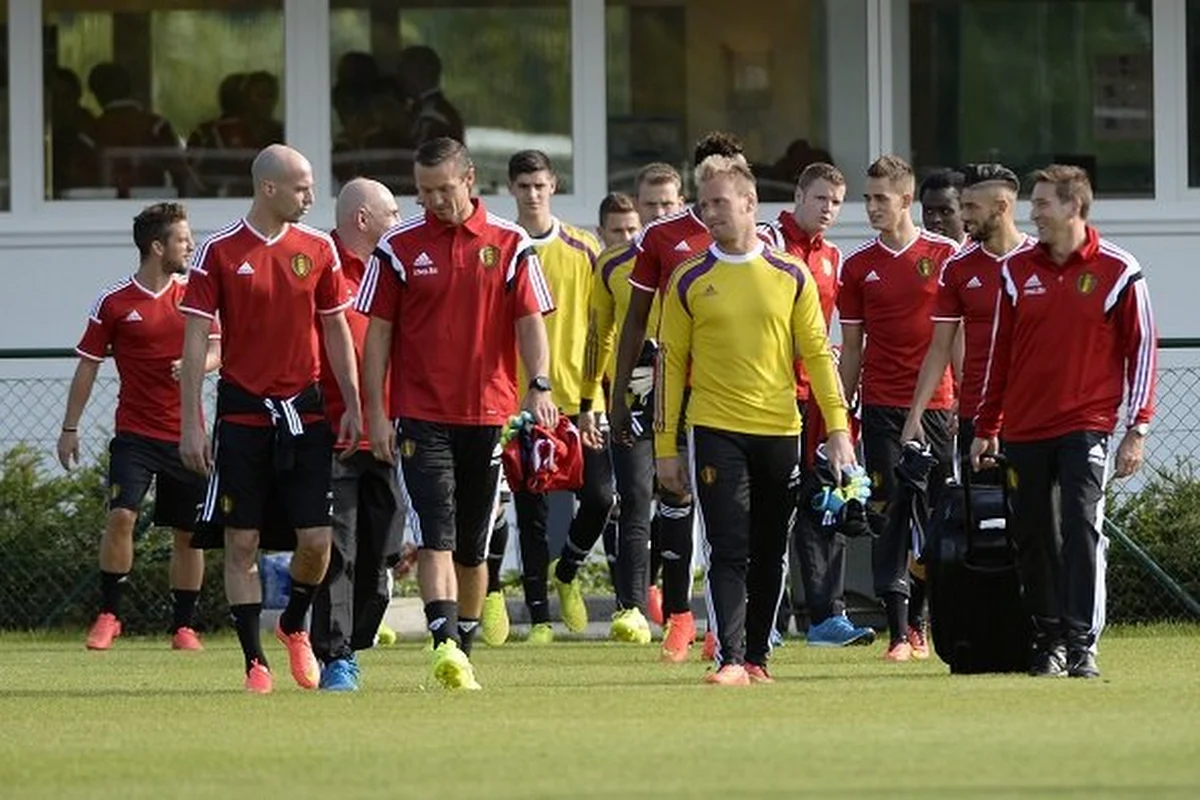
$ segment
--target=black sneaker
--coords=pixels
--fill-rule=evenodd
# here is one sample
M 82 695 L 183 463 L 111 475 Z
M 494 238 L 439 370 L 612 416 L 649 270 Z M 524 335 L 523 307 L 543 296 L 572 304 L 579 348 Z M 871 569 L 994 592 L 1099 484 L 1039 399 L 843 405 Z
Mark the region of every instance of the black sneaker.
M 1101 676 L 1093 654 L 1090 650 L 1083 650 L 1074 650 L 1069 654 L 1067 672 L 1070 677 L 1081 678 L 1097 678 Z
M 1034 648 L 1032 661 L 1029 671 L 1029 675 L 1037 677 L 1065 677 L 1068 673 L 1065 647 L 1058 645 L 1049 647 L 1038 646 Z

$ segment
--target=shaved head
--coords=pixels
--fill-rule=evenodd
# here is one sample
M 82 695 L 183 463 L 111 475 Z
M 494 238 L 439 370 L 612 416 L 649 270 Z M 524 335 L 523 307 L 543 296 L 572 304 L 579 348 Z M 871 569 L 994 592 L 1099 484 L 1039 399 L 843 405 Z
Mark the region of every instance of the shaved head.
M 259 152 L 252 163 L 251 172 L 253 182 L 257 185 L 264 181 L 281 182 L 296 172 L 305 170 L 312 171 L 308 161 L 299 151 L 282 144 L 272 144 Z
M 388 187 L 377 181 L 362 177 L 353 179 L 345 184 L 337 197 L 335 213 L 337 234 L 347 247 L 364 259 L 376 245 L 383 234 L 398 221 L 399 213 L 396 198 Z
M 394 195 L 385 185 L 372 179 L 359 177 L 353 179 L 345 184 L 337 197 L 335 214 L 338 227 L 351 223 L 359 210 L 364 207 L 375 209 L 385 207 L 389 204 L 395 205 Z

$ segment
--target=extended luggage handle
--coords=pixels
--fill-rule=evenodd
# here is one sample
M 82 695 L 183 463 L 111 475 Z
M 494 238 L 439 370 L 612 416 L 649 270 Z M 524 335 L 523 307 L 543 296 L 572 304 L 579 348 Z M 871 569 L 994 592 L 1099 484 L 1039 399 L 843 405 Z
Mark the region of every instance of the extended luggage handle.
M 966 529 L 966 541 L 967 547 L 965 558 L 969 559 L 974 549 L 976 529 L 972 492 L 973 492 L 973 467 L 969 457 L 964 457 L 960 465 L 961 483 L 963 490 L 964 512 L 964 525 Z M 1015 542 L 1009 528 L 1011 518 L 1009 488 L 1007 470 L 1009 462 L 1004 455 L 997 453 L 984 456 L 994 463 L 1001 473 L 1001 494 L 1005 520 L 1004 534 L 1009 548 L 1015 552 Z

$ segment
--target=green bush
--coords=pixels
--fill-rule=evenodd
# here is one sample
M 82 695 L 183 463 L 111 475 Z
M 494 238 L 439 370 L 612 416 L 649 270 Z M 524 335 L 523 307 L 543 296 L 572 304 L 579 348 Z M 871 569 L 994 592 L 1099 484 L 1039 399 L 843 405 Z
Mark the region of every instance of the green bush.
M 1112 505 L 1109 518 L 1117 526 L 1193 597 L 1200 599 L 1200 476 L 1193 461 L 1180 460 L 1173 468 L 1152 469 L 1146 485 L 1135 494 Z M 1187 618 L 1187 609 L 1163 587 L 1119 540 L 1114 540 L 1109 550 L 1108 589 L 1108 619 L 1113 622 L 1145 622 Z
M 43 454 L 22 444 L 0 455 L 0 583 L 0 630 L 88 626 L 96 614 L 99 590 L 97 553 L 107 511 L 106 461 L 82 466 L 69 473 L 48 466 Z M 146 502 L 136 536 L 134 568 L 122 603 L 122 624 L 128 633 L 161 633 L 170 624 L 169 563 L 172 537 L 168 531 L 156 531 L 146 525 L 152 505 Z M 208 630 L 222 626 L 225 618 L 220 551 L 209 557 L 197 623 Z

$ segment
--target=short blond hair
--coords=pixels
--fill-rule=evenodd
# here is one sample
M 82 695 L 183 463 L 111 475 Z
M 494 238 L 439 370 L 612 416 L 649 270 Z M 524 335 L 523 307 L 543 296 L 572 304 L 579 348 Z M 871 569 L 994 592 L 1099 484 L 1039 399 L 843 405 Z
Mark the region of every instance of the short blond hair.
M 872 163 L 867 170 L 867 177 L 870 178 L 887 180 L 893 187 L 900 189 L 902 193 L 915 194 L 915 173 L 910 164 L 901 157 L 893 155 L 884 155 Z
M 755 186 L 755 178 L 747 162 L 743 156 L 732 157 L 719 155 L 713 155 L 705 158 L 696 168 L 695 178 L 698 184 L 703 184 L 719 177 L 728 177 L 739 183 L 743 184 L 748 193 L 756 195 Z
M 1031 180 L 1035 183 L 1047 183 L 1054 186 L 1056 195 L 1060 202 L 1067 203 L 1073 200 L 1078 201 L 1080 209 L 1080 218 L 1086 220 L 1093 200 L 1093 190 L 1087 172 L 1081 167 L 1068 165 L 1052 164 L 1031 174 Z

